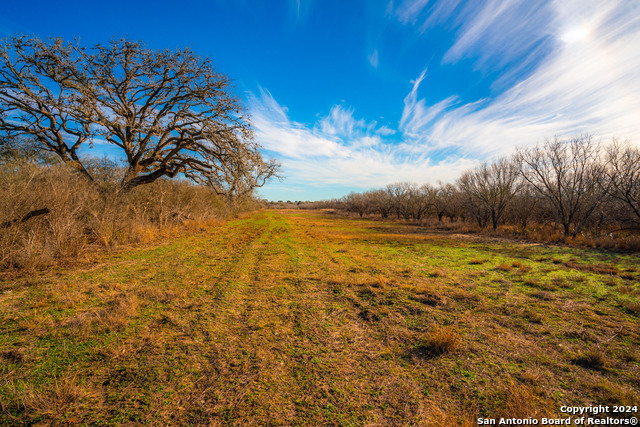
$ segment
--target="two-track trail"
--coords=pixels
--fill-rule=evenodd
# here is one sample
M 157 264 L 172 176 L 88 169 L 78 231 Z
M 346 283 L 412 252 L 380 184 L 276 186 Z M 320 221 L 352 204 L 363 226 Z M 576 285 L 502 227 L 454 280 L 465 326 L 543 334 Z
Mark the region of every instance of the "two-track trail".
M 637 256 L 489 241 L 471 241 L 409 225 L 349 218 L 316 211 L 264 211 L 155 246 L 112 254 L 89 266 L 54 270 L 0 282 L 0 424 L 109 425 L 131 424 L 184 425 L 475 425 L 477 417 L 534 417 L 560 415 L 560 404 L 638 404 L 640 384 L 640 321 L 637 310 L 640 290 Z

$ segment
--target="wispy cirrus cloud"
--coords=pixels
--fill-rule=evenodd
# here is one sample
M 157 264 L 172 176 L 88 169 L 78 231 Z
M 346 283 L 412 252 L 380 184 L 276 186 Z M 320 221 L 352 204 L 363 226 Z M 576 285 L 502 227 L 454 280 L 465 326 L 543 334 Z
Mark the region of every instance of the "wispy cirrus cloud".
M 374 121 L 368 122 L 363 119 L 355 119 L 353 110 L 339 105 L 334 105 L 326 116 L 320 117 L 315 123 L 309 124 L 298 123 L 289 119 L 287 109 L 279 104 L 268 91 L 261 89 L 259 95 L 249 95 L 249 107 L 257 140 L 264 148 L 278 157 L 283 165 L 283 173 L 291 181 L 310 186 L 339 186 L 364 189 L 380 186 L 399 181 L 430 181 L 452 179 L 474 162 L 465 159 L 451 159 L 435 162 L 423 155 L 419 162 L 411 148 L 387 139 L 398 132 L 386 126 L 380 126 Z
M 428 82 L 422 74 L 405 100 L 401 126 L 406 135 L 415 144 L 430 148 L 457 147 L 462 154 L 479 158 L 508 153 L 516 146 L 533 143 L 545 137 L 589 132 L 604 136 L 640 138 L 640 75 L 637 71 L 640 67 L 640 24 L 639 5 L 622 1 L 598 2 L 565 1 L 548 3 L 534 20 L 549 19 L 550 36 L 553 47 L 523 79 L 497 96 L 457 106 L 450 97 L 430 106 L 416 95 L 420 85 Z M 452 60 L 467 55 L 476 55 L 482 61 L 498 61 L 502 58 L 521 54 L 509 48 L 520 43 L 497 36 L 495 28 L 507 28 L 517 15 L 522 22 L 528 16 L 517 2 L 504 2 L 502 9 L 469 17 L 452 47 L 444 57 Z M 531 40 L 539 40 L 547 29 L 530 29 L 527 23 L 520 31 L 532 33 Z M 488 9 L 498 7 L 493 1 L 484 6 Z M 530 42 L 528 50 L 536 50 Z
M 545 54 L 548 48 L 546 42 L 554 32 L 554 12 L 552 2 L 532 2 L 528 0 L 490 0 L 484 3 L 469 2 L 461 13 L 464 24 L 459 29 L 455 42 L 445 54 L 443 58 L 443 63 L 454 63 L 465 57 L 474 57 L 476 67 L 484 69 L 499 69 L 509 65 L 517 70 L 524 69 Z
M 446 21 L 454 36 L 440 61 L 429 66 L 454 66 L 463 59 L 470 60 L 475 68 L 491 71 L 494 85 L 501 88 L 486 98 L 464 100 L 454 92 L 433 102 L 429 70 L 418 71 L 407 92 L 398 95 L 398 122 L 380 126 L 376 122 L 356 117 L 355 110 L 337 104 L 313 123 L 303 124 L 290 120 L 288 111 L 266 91 L 252 97 L 250 105 L 259 142 L 282 158 L 285 172 L 293 181 L 312 186 L 378 187 L 397 181 L 430 182 L 455 179 L 463 171 L 488 158 L 509 154 L 516 147 L 535 143 L 546 137 L 573 135 L 586 132 L 606 137 L 615 136 L 640 140 L 640 30 L 640 3 L 621 0 L 600 1 L 574 0 L 536 2 L 536 7 L 523 0 L 489 0 L 478 6 L 477 2 L 405 0 L 386 14 L 408 25 L 414 25 L 418 34 Z
M 267 90 L 261 89 L 259 96 L 250 95 L 249 101 L 253 124 L 256 131 L 256 138 L 265 148 L 287 158 L 294 159 L 300 159 L 319 156 L 330 157 L 337 157 L 349 154 L 345 149 L 335 138 L 315 131 L 302 124 L 292 121 L 288 117 L 286 108 L 279 105 Z
M 405 137 L 414 138 L 419 138 L 421 134 L 427 131 L 430 124 L 448 108 L 456 102 L 457 96 L 451 96 L 429 107 L 424 99 L 418 99 L 418 90 L 421 83 L 426 77 L 427 70 L 425 69 L 417 79 L 413 81 L 413 87 L 411 91 L 404 99 L 404 106 L 399 124 L 399 128 L 403 133 Z
M 425 7 L 429 4 L 429 0 L 403 0 L 399 5 L 394 12 L 395 16 L 402 22 L 406 24 L 410 23 L 414 25 Z
M 379 60 L 378 53 L 377 49 L 373 49 L 375 50 L 370 54 L 368 55 L 368 59 L 370 64 L 373 68 L 377 68 L 379 63 Z

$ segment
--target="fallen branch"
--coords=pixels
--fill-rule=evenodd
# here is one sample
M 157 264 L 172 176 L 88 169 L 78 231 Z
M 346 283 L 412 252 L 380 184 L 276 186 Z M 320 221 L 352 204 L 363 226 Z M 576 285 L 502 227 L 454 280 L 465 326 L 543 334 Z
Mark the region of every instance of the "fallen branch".
M 1 224 L 0 228 L 7 228 L 17 223 L 23 223 L 34 217 L 44 215 L 50 213 L 50 208 L 43 208 L 41 209 L 37 209 L 30 212 L 25 215 L 21 218 L 17 218 L 9 221 L 5 221 L 5 222 Z

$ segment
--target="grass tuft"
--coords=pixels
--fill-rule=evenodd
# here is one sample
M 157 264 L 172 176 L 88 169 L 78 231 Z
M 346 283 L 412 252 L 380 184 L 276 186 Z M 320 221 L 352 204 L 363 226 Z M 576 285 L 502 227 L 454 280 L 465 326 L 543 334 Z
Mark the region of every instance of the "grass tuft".
M 454 352 L 458 347 L 460 342 L 460 338 L 457 332 L 451 327 L 438 327 L 428 333 L 425 339 L 418 344 L 415 348 L 417 352 L 431 356 L 439 356 L 448 353 Z
M 595 350 L 589 350 L 573 358 L 572 362 L 577 365 L 587 369 L 600 370 L 604 369 L 606 364 L 606 359 L 604 355 L 601 351 Z
M 636 302 L 624 301 L 626 302 L 622 302 L 621 306 L 628 312 L 631 314 L 636 315 L 640 315 L 640 302 Z

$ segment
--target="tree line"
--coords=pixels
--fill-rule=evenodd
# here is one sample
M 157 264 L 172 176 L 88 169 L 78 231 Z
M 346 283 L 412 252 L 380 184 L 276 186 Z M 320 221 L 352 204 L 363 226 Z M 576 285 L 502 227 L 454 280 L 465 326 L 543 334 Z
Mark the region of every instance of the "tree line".
M 524 233 L 532 224 L 549 225 L 559 229 L 565 238 L 573 238 L 585 231 L 631 231 L 640 229 L 640 149 L 628 142 L 621 142 L 615 139 L 605 145 L 591 135 L 582 135 L 567 139 L 553 138 L 535 146 L 518 150 L 512 156 L 481 164 L 474 169 L 465 171 L 455 182 L 436 185 L 404 182 L 389 185 L 384 188 L 359 193 L 355 192 L 325 205 L 340 208 L 360 215 L 379 215 L 383 218 L 395 217 L 399 219 L 416 220 L 432 217 L 441 222 L 445 219 L 471 221 L 482 229 L 490 228 L 495 230 L 502 225 L 512 225 Z

